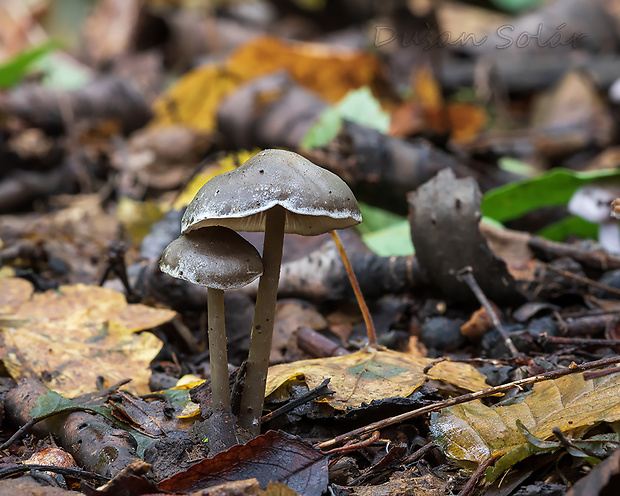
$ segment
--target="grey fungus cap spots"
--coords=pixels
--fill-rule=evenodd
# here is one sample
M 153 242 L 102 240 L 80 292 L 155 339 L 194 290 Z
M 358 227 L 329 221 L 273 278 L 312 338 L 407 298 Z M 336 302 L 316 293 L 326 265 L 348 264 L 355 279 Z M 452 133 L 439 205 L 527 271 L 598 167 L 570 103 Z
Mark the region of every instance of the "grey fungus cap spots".
M 265 231 L 266 211 L 277 205 L 286 208 L 285 232 L 304 235 L 318 235 L 337 229 L 344 229 L 360 223 L 362 219 L 358 203 L 348 185 L 338 176 L 293 152 L 282 150 L 270 149 L 259 152 L 235 170 L 215 177 L 204 185 L 187 208 L 182 220 L 182 232 L 186 233 L 206 226 L 219 225 L 239 231 Z
M 263 271 L 262 260 L 256 249 L 236 232 L 223 227 L 211 227 L 198 230 L 181 236 L 169 244 L 165 250 L 159 263 L 160 269 L 169 275 L 199 285 L 222 290 L 234 289 L 245 286 L 260 276 Z

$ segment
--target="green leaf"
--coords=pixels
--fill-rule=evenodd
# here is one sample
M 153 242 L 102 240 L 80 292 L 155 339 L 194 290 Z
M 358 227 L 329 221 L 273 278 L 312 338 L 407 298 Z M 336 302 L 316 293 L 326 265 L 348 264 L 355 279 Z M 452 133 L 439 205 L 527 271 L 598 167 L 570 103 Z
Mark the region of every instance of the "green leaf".
M 81 88 L 92 80 L 92 74 L 90 70 L 60 53 L 52 53 L 50 56 L 37 60 L 33 66 L 44 74 L 42 82 L 42 86 L 50 89 L 67 90 L 72 90 Z
M 114 417 L 111 412 L 109 407 L 105 406 L 91 405 L 81 405 L 72 400 L 65 397 L 54 391 L 50 390 L 36 398 L 35 405 L 30 411 L 29 416 L 34 419 L 53 414 L 60 414 L 66 412 L 78 410 L 90 411 L 95 412 L 104 417 L 120 428 L 127 431 L 134 437 L 137 442 L 137 452 L 139 456 L 143 456 L 144 450 L 153 442 L 153 438 L 147 436 Z
M 532 177 L 538 175 L 538 170 L 532 166 L 520 160 L 510 157 L 503 157 L 498 160 L 498 167 L 502 170 L 527 177 Z
M 70 409 L 75 409 L 78 405 L 70 399 L 64 397 L 58 393 L 50 390 L 49 392 L 41 395 L 36 399 L 34 407 L 30 410 L 29 415 L 32 418 L 39 418 L 54 413 L 58 413 Z
M 13 87 L 20 82 L 22 78 L 26 75 L 36 61 L 37 61 L 55 49 L 58 45 L 54 42 L 48 42 L 25 51 L 19 54 L 4 64 L 0 65 L 0 88 L 7 89 Z
M 620 169 L 612 169 L 588 172 L 575 172 L 561 168 L 556 168 L 547 173 L 531 179 L 525 179 L 491 190 L 484 195 L 481 205 L 483 215 L 502 222 L 518 218 L 534 210 L 545 207 L 567 205 L 572 196 L 579 187 L 599 179 L 620 178 Z
M 302 141 L 302 147 L 309 149 L 324 146 L 334 139 L 342 126 L 343 120 L 347 120 L 385 133 L 389 130 L 390 116 L 382 110 L 380 105 L 367 86 L 351 91 L 339 102 L 334 106 L 326 110 L 320 115 L 319 119 L 307 132 Z
M 318 148 L 324 146 L 336 137 L 342 125 L 342 120 L 336 108 L 329 108 L 320 115 L 318 122 L 311 126 L 302 140 L 301 145 L 302 147 L 307 149 Z
M 491 0 L 497 7 L 505 11 L 516 13 L 528 10 L 541 4 L 542 4 L 542 0 Z
M 585 220 L 577 216 L 572 215 L 547 226 L 539 231 L 538 230 L 538 235 L 547 239 L 560 242 L 565 240 L 570 235 L 577 236 L 586 239 L 597 239 L 598 235 L 598 225 L 594 223 Z
M 404 220 L 386 228 L 362 235 L 362 239 L 367 246 L 375 253 L 380 256 L 387 257 L 396 255 L 399 256 L 407 256 L 415 253 L 414 247 L 412 242 L 409 221 Z
M 356 228 L 361 235 L 362 235 L 380 230 L 406 220 L 404 216 L 399 215 L 389 211 L 360 202 L 359 205 L 363 220 L 362 224 L 359 224 Z
M 376 254 L 382 256 L 391 256 L 395 255 L 404 256 L 410 255 L 414 253 L 414 249 L 411 237 L 409 222 L 405 217 L 383 209 L 365 204 L 360 202 L 360 208 L 364 222 L 355 228 L 360 233 L 365 244 Z

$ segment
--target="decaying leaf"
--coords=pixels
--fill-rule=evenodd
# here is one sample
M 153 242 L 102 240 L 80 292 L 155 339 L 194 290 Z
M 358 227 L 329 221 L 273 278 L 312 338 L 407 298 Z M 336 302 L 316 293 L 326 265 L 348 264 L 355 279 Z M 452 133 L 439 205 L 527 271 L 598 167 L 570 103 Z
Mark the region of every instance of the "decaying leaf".
M 435 360 L 414 357 L 390 350 L 377 350 L 367 351 L 363 350 L 350 355 L 301 361 L 273 366 L 269 370 L 266 389 L 267 396 L 289 381 L 303 380 L 310 389 L 315 388 L 327 378 L 331 379 L 329 387 L 336 393 L 324 399 L 331 407 L 340 410 L 358 407 L 373 400 L 409 396 L 427 380 L 432 379 L 443 381 L 471 391 L 481 390 L 487 387 L 484 376 L 467 364 L 455 362 L 441 362 L 435 365 L 425 375 L 424 368 Z
M 252 478 L 256 478 L 263 489 L 271 482 L 281 482 L 296 492 L 309 496 L 320 496 L 327 487 L 327 458 L 318 451 L 294 436 L 282 432 L 271 431 L 255 438 L 244 445 L 237 445 L 211 458 L 196 464 L 188 469 L 160 482 L 159 489 L 180 492 L 196 491 L 227 482 Z
M 129 389 L 140 394 L 148 392 L 149 364 L 162 347 L 161 341 L 151 333 L 136 334 L 135 332 L 162 324 L 174 317 L 175 311 L 151 308 L 144 305 L 128 305 L 123 294 L 104 288 L 79 284 L 71 286 L 62 286 L 56 291 L 33 294 L 32 285 L 28 294 L 23 280 L 12 278 L 3 281 L 3 291 L 0 295 L 0 328 L 7 350 L 3 362 L 13 378 L 36 377 L 42 378 L 48 387 L 68 397 L 74 397 L 94 390 L 97 377 L 102 376 L 111 384 L 130 377 Z
M 543 440 L 551 437 L 553 428 L 559 428 L 562 432 L 583 431 L 600 422 L 613 422 L 620 419 L 620 404 L 618 400 L 620 385 L 617 374 L 613 374 L 591 380 L 584 380 L 583 374 L 574 374 L 557 379 L 535 384 L 532 392 L 523 395 L 522 401 L 505 406 L 487 407 L 478 400 L 447 408 L 431 416 L 431 432 L 437 446 L 452 459 L 464 464 L 478 464 L 491 457 L 500 459 L 495 464 L 505 470 L 519 461 L 531 455 L 534 451 L 528 448 L 531 444 L 524 433 L 517 425 L 518 420 L 534 436 Z M 501 472 L 490 470 L 491 478 L 497 477 Z

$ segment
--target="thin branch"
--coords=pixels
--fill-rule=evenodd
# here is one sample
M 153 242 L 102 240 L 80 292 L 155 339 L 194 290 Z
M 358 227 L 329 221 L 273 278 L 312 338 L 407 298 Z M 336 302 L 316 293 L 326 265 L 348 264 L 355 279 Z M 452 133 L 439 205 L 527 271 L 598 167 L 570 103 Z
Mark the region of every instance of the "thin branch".
M 457 278 L 468 285 L 468 286 L 491 318 L 494 325 L 496 327 L 503 339 L 505 344 L 514 358 L 522 355 L 517 349 L 495 312 L 486 296 L 478 284 L 474 276 L 472 267 L 466 266 L 457 273 Z

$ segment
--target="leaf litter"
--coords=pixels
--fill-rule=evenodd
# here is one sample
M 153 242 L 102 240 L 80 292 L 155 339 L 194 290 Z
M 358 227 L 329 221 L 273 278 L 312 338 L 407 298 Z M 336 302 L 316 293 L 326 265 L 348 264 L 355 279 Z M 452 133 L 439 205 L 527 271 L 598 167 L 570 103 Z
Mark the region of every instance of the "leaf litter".
M 155 259 L 179 227 L 170 223 L 205 181 L 242 163 L 260 147 L 283 147 L 305 153 L 311 160 L 339 174 L 385 218 L 363 232 L 367 246 L 351 256 L 386 348 L 364 350 L 364 334 L 356 316 L 336 323 L 320 316 L 346 307 L 350 293 L 335 258 L 291 242 L 303 262 L 285 266 L 280 293 L 304 300 L 284 303 L 283 308 L 304 308 L 292 318 L 282 311 L 269 382 L 271 407 L 298 400 L 328 377 L 334 394 L 319 400 L 333 408 L 318 421 L 303 405 L 281 419 L 280 426 L 320 444 L 331 442 L 349 421 L 368 424 L 379 403 L 389 415 L 463 391 L 479 391 L 512 378 L 592 360 L 617 352 L 618 320 L 611 295 L 620 261 L 612 252 L 567 240 L 567 236 L 596 237 L 596 226 L 576 221 L 562 212 L 576 188 L 595 179 L 614 180 L 617 154 L 614 79 L 620 65 L 611 51 L 603 60 L 593 47 L 609 33 L 604 22 L 616 14 L 599 5 L 562 0 L 510 18 L 513 2 L 493 2 L 503 15 L 456 2 L 385 9 L 381 22 L 393 23 L 395 32 L 417 30 L 438 20 L 446 33 L 466 27 L 482 37 L 492 23 L 553 28 L 549 18 L 566 20 L 556 35 L 572 35 L 573 21 L 590 33 L 578 73 L 567 64 L 568 44 L 531 50 L 536 43 L 515 50 L 493 51 L 494 42 L 458 47 L 459 57 L 440 57 L 427 47 L 395 42 L 381 45 L 357 28 L 379 22 L 374 6 L 356 6 L 354 21 L 345 2 L 296 2 L 285 18 L 277 8 L 249 12 L 225 2 L 209 14 L 182 1 L 164 8 L 160 2 L 126 2 L 120 33 L 116 21 L 118 0 L 102 0 L 86 22 L 85 44 L 79 61 L 47 44 L 35 69 L 29 62 L 43 31 L 54 33 L 53 21 L 39 26 L 42 13 L 27 7 L 2 18 L 3 33 L 37 31 L 36 35 L 0 39 L 2 80 L 15 89 L 3 93 L 0 188 L 0 220 L 0 321 L 3 363 L 12 378 L 37 378 L 67 397 L 93 392 L 101 376 L 106 387 L 132 377 L 126 391 L 101 391 L 106 417 L 139 440 L 141 454 L 150 454 L 151 478 L 173 480 L 220 494 L 320 494 L 340 466 L 351 467 L 329 491 L 356 494 L 441 494 L 473 491 L 478 473 L 467 484 L 455 467 L 482 468 L 490 460 L 489 482 L 510 470 L 524 480 L 527 463 L 562 489 L 599 463 L 570 490 L 576 494 L 604 493 L 615 470 L 611 465 L 616 415 L 614 374 L 586 380 L 577 374 L 539 384 L 506 400 L 497 397 L 446 408 L 428 418 L 403 419 L 397 430 L 367 431 L 333 453 L 329 461 L 307 442 L 284 432 L 269 432 L 213 457 L 202 427 L 218 422 L 208 409 L 209 391 L 198 409 L 187 390 L 168 390 L 182 374 L 210 375 L 200 341 L 204 339 L 204 294 L 161 277 Z M 228 297 L 229 345 L 239 366 L 248 340 L 255 287 Z M 454 276 L 468 265 L 491 303 L 475 332 L 458 332 L 472 311 L 470 289 Z M 123 289 L 140 305 L 128 305 L 122 292 L 94 286 L 111 262 L 105 245 L 121 240 L 128 244 L 113 272 L 130 274 Z M 104 494 L 131 487 L 136 495 L 157 491 L 144 477 L 149 468 L 93 465 L 93 470 L 124 470 Z M 574 466 L 558 455 L 554 474 L 530 454 L 556 453 L 562 448 L 575 457 Z M 147 331 L 175 317 L 176 330 L 196 335 L 179 349 L 171 326 L 157 332 L 164 342 Z M 494 326 L 503 327 L 518 348 L 511 359 L 506 352 Z M 70 428 L 53 431 L 69 451 L 78 445 Z M 430 447 L 429 427 L 437 446 L 451 461 L 442 468 Z M 50 76 L 75 79 L 50 91 Z M 63 400 L 48 392 L 49 408 L 62 410 Z M 416 341 L 425 358 L 414 358 L 405 352 Z M 478 231 L 481 211 L 495 223 Z M 336 348 L 341 357 L 293 361 L 312 356 L 326 356 Z M 162 92 L 164 77 L 185 73 Z M 140 240 L 152 252 L 143 259 L 137 257 Z M 406 193 L 410 191 L 410 221 L 404 218 Z M 126 392 L 159 391 L 140 399 Z M 178 312 L 148 306 L 157 300 Z M 135 457 L 129 440 L 123 461 Z M 304 349 L 300 338 L 317 339 Z M 94 418 L 76 416 L 84 427 Z M 94 444 L 103 454 L 113 447 Z M 302 141 L 314 133 L 321 141 Z M 118 279 L 107 284 L 121 290 Z

